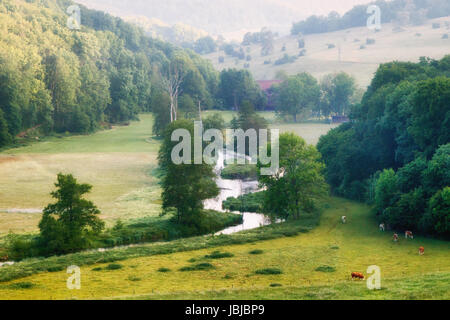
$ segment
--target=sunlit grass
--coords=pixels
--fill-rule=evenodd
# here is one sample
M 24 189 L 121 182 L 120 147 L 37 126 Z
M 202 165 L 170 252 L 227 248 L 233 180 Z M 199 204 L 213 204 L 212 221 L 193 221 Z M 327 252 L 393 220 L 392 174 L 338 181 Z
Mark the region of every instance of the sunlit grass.
M 14 281 L 5 285 L 17 282 L 30 282 L 36 286 L 26 290 L 0 289 L 0 297 L 11 299 L 69 299 L 74 296 L 80 299 L 103 298 L 125 298 L 142 297 L 154 299 L 203 299 L 207 298 L 256 299 L 262 298 L 277 299 L 393 299 L 448 298 L 450 269 L 450 243 L 418 237 L 414 240 L 403 240 L 397 245 L 391 241 L 391 234 L 379 232 L 376 224 L 367 206 L 339 199 L 333 199 L 330 208 L 323 213 L 320 226 L 310 232 L 296 236 L 242 245 L 227 246 L 216 248 L 125 260 L 120 262 L 122 270 L 92 272 L 93 266 L 82 267 L 82 289 L 76 292 L 67 290 L 66 285 L 67 275 L 64 271 L 40 274 Z M 382 290 L 374 292 L 368 290 L 363 281 L 351 281 L 350 273 L 356 271 L 366 273 L 369 265 L 377 265 L 381 268 Z M 215 251 L 227 252 L 233 255 L 225 259 L 210 260 L 215 269 L 181 273 L 178 269 L 194 264 L 201 263 L 206 255 L 210 255 Z M 281 274 L 258 275 L 255 271 L 264 269 L 281 269 Z M 325 272 L 315 271 L 322 266 L 334 267 L 336 272 Z M 426 256 L 418 256 L 418 246 L 426 246 Z M 348 216 L 348 222 L 345 226 L 339 221 L 342 215 Z M 169 268 L 174 271 L 165 273 L 157 272 L 162 268 Z M 128 281 L 129 277 L 139 277 L 141 281 Z M 249 254 L 255 250 L 262 250 L 264 254 Z M 100 264 L 94 266 L 104 268 L 109 264 Z M 269 287 L 275 283 L 283 287 Z M 195 263 L 188 262 L 194 257 Z

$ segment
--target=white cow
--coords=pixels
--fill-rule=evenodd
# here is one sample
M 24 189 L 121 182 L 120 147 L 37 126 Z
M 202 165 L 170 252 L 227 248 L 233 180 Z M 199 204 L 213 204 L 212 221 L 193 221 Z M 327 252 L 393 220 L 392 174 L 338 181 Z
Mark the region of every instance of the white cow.
M 383 223 L 379 225 L 380 232 L 381 231 L 383 231 L 384 233 L 385 229 L 385 224 Z
M 342 218 L 342 223 L 345 224 L 346 224 L 347 220 L 347 217 L 346 216 L 342 216 L 341 220 Z

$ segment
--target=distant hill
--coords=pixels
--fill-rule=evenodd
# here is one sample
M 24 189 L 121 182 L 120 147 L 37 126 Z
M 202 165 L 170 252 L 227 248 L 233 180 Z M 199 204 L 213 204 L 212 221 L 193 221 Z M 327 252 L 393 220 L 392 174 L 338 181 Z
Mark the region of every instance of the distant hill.
M 303 0 L 163 0 L 75 0 L 89 7 L 123 17 L 138 15 L 153 19 L 158 19 L 171 26 L 180 23 L 205 31 L 212 35 L 223 35 L 227 38 L 241 38 L 247 31 L 258 31 L 263 27 L 268 27 L 272 30 L 285 34 L 289 32 L 293 22 L 303 19 L 312 14 L 323 14 L 333 10 L 343 13 L 356 4 L 366 3 L 371 0 L 348 0 L 344 1 L 326 0 L 307 1 Z
M 137 25 L 143 29 L 149 36 L 178 45 L 182 45 L 184 43 L 192 43 L 203 37 L 208 36 L 208 32 L 191 26 L 183 23 L 178 23 L 174 25 L 170 25 L 158 19 L 154 18 L 149 18 L 145 16 L 124 16 L 123 19 L 128 22 Z
M 217 69 L 234 68 L 242 69 L 246 65 L 257 80 L 267 80 L 274 79 L 278 71 L 284 71 L 289 74 L 295 74 L 301 72 L 308 72 L 316 77 L 320 78 L 329 73 L 344 71 L 354 76 L 361 87 L 366 87 L 372 78 L 380 63 L 396 60 L 417 62 L 422 55 L 438 59 L 450 53 L 450 40 L 445 37 L 450 36 L 450 17 L 426 21 L 422 26 L 406 26 L 402 28 L 392 24 L 384 24 L 380 32 L 371 31 L 366 27 L 354 28 L 327 33 L 304 35 L 306 54 L 299 58 L 300 49 L 298 43 L 298 36 L 287 36 L 274 39 L 274 52 L 267 56 L 261 57 L 261 44 L 253 44 L 247 47 L 243 46 L 247 59 L 241 60 L 227 55 L 222 51 L 203 56 L 213 61 L 212 62 Z M 282 58 L 286 53 L 294 62 L 283 64 L 275 65 L 276 61 Z M 367 45 L 367 39 L 375 39 L 375 44 Z M 223 57 L 225 62 L 219 63 L 219 57 Z M 281 51 L 284 46 L 286 51 Z

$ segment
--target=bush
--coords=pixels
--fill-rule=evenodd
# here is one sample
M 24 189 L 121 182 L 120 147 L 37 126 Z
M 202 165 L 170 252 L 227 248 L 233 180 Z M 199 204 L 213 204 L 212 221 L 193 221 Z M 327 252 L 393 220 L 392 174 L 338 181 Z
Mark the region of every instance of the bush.
M 299 39 L 298 42 L 298 48 L 301 49 L 305 48 L 305 43 L 304 39 Z
M 264 190 L 263 192 L 259 192 L 247 194 L 240 196 L 236 198 L 231 197 L 224 201 L 223 200 L 222 206 L 224 210 L 244 212 L 263 212 L 264 194 Z
M 332 49 L 336 47 L 335 44 L 331 43 L 329 44 L 327 44 L 328 49 Z
M 250 251 L 249 254 L 254 255 L 259 255 L 264 253 L 264 251 L 259 249 L 255 249 L 255 250 Z
M 264 269 L 260 269 L 255 271 L 255 274 L 262 275 L 278 275 L 283 273 L 281 269 L 275 268 L 266 268 Z
M 366 44 L 368 45 L 372 45 L 376 43 L 376 40 L 371 38 L 367 38 L 366 40 Z
M 212 264 L 208 263 L 200 263 L 193 266 L 189 266 L 180 268 L 179 271 L 183 272 L 194 271 L 205 271 L 213 269 L 215 269 L 215 268 Z
M 15 290 L 31 289 L 37 286 L 33 283 L 29 282 L 19 282 L 17 283 L 11 284 L 7 286 L 7 288 Z
M 270 287 L 282 287 L 282 284 L 277 283 L 274 283 L 270 284 Z
M 449 39 L 449 35 L 447 34 L 443 34 L 442 37 L 442 39 Z
M 264 63 L 264 65 L 268 65 L 272 63 L 272 61 L 270 60 L 265 60 Z
M 284 54 L 284 56 L 274 62 L 274 65 L 281 65 L 295 62 L 297 58 L 296 56 L 289 56 L 288 54 Z
M 161 273 L 166 273 L 171 272 L 171 269 L 163 267 L 161 269 L 160 267 L 157 271 Z
M 330 266 L 324 265 L 325 266 L 321 266 L 315 269 L 315 271 L 321 272 L 332 273 L 330 272 L 335 272 L 336 270 L 335 268 Z
M 234 254 L 226 252 L 215 251 L 209 255 L 205 255 L 205 257 L 203 258 L 210 259 L 220 259 L 234 257 Z
M 441 27 L 440 23 L 436 23 L 438 22 L 432 24 L 432 29 L 439 29 Z
M 123 266 L 119 264 L 110 264 L 104 269 L 109 270 L 118 270 L 123 268 Z
M 221 173 L 221 177 L 225 179 L 229 179 L 236 180 L 234 179 L 245 180 L 257 180 L 258 176 L 258 169 L 256 165 L 249 165 L 251 164 L 246 165 L 232 164 L 227 166 L 223 169 Z

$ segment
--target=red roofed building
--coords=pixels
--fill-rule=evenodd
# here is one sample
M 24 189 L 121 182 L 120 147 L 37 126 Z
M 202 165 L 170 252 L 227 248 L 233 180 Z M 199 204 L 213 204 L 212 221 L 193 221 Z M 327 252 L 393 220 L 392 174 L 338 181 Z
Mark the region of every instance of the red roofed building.
M 255 82 L 257 82 L 263 92 L 266 94 L 267 98 L 267 106 L 269 109 L 273 109 L 274 107 L 273 94 L 272 87 L 275 85 L 280 84 L 284 81 L 280 80 L 258 80 Z

